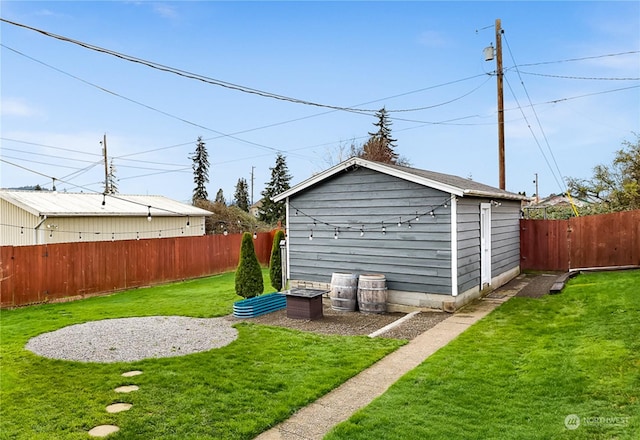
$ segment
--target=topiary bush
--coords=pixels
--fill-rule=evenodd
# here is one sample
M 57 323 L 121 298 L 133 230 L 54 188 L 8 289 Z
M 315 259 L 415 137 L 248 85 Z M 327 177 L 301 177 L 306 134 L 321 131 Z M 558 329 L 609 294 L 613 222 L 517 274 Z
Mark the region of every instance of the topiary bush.
M 281 291 L 283 287 L 282 276 L 282 261 L 280 247 L 280 241 L 284 239 L 285 235 L 282 230 L 278 230 L 275 234 L 272 246 L 271 254 L 270 258 L 269 271 L 271 286 L 277 290 L 277 291 Z
M 235 293 L 245 298 L 254 297 L 263 293 L 264 289 L 264 284 L 262 276 L 262 271 L 255 252 L 253 241 L 252 234 L 245 232 L 242 238 L 239 263 L 235 275 Z

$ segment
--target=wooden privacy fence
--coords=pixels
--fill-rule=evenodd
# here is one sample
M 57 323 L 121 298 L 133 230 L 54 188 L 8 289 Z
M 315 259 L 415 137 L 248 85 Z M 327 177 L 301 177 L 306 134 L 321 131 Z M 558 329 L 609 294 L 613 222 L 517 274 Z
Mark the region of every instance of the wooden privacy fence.
M 0 307 L 9 307 L 44 302 L 67 297 L 82 296 L 206 276 L 236 269 L 238 263 L 242 234 L 230 234 L 156 239 L 67 243 L 31 246 L 4 246 L 0 248 Z M 259 233 L 254 241 L 257 257 L 262 265 L 268 265 L 274 232 L 268 233 Z
M 522 270 L 543 270 L 566 271 L 577 268 L 640 265 L 640 210 L 630 211 L 573 218 L 566 220 L 536 220 L 524 219 L 520 220 L 520 249 Z

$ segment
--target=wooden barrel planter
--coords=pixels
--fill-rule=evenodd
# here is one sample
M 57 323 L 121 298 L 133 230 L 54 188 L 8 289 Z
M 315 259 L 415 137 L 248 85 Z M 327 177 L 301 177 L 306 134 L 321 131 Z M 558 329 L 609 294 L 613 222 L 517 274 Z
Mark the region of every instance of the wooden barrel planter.
M 358 283 L 356 274 L 336 272 L 332 274 L 330 295 L 329 296 L 331 300 L 331 309 L 338 311 L 355 311 L 357 306 L 357 287 Z
M 358 282 L 357 299 L 359 308 L 362 313 L 385 313 L 387 309 L 386 305 L 387 299 L 386 277 L 381 274 L 361 274 Z

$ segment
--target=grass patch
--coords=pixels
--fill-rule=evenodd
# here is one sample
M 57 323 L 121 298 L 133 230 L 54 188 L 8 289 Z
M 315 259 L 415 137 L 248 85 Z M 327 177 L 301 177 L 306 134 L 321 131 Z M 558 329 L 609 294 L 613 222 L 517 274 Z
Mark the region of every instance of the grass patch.
M 233 302 L 242 299 L 234 294 L 234 274 L 229 273 L 214 277 L 130 291 L 68 303 L 50 304 L 1 312 L 0 355 L 0 439 L 86 439 L 88 429 L 101 424 L 116 424 L 122 429 L 108 438 L 117 439 L 151 438 L 166 439 L 249 439 L 288 417 L 299 408 L 315 400 L 401 345 L 399 341 L 361 337 L 326 336 L 247 323 L 238 324 L 239 338 L 227 347 L 180 357 L 107 364 L 74 362 L 46 359 L 23 349 L 30 337 L 70 325 L 101 319 L 141 316 L 170 315 L 213 317 L 231 314 Z M 107 414 L 104 407 L 115 402 L 133 403 L 131 411 L 115 414 Z M 132 384 L 140 385 L 140 390 L 130 394 L 117 394 L 113 390 L 116 386 Z M 144 370 L 144 375 L 124 379 L 120 373 L 134 369 Z M 262 273 L 268 281 L 268 270 Z
M 505 439 L 640 439 L 640 271 L 583 274 L 572 280 L 561 294 L 537 299 L 514 297 L 405 376 L 381 397 L 330 432 L 324 439 L 331 440 L 429 438 Z M 565 417 L 573 414 L 580 416 L 581 424 L 574 430 L 565 428 Z

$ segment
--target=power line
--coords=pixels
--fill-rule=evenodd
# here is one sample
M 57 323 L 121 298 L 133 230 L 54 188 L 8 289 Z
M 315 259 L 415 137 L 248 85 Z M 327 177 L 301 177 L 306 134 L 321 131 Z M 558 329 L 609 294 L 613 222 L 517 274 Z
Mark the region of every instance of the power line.
M 518 65 L 521 67 L 525 67 L 541 65 L 560 63 L 569 62 L 580 61 L 594 59 L 627 55 L 640 53 L 640 51 L 626 51 L 628 52 L 623 52 L 607 54 L 568 59 L 552 61 L 522 64 Z
M 547 74 L 521 71 L 515 66 L 511 68 L 513 68 L 517 70 L 519 74 L 523 74 L 535 76 L 547 77 L 563 79 L 580 80 L 591 80 L 622 81 L 636 81 L 640 80 L 640 77 L 591 77 L 575 76 L 561 75 Z
M 513 61 L 521 83 L 537 122 L 541 133 L 546 143 L 549 152 L 554 163 L 560 179 L 559 182 L 554 171 L 546 157 L 527 119 L 527 124 L 537 144 L 553 174 L 554 178 L 562 191 L 567 187 L 564 183 L 564 179 L 550 145 L 539 118 L 527 89 L 521 77 L 507 38 L 504 35 L 504 39 L 510 55 Z M 510 89 L 519 107 L 521 107 L 510 85 L 507 80 Z M 526 117 L 523 110 L 521 109 L 522 113 L 526 120 Z
M 244 86 L 186 71 L 151 61 L 139 58 L 104 48 L 56 34 L 33 27 L 2 18 L 0 18 L 0 21 L 19 27 L 37 32 L 43 35 L 65 42 L 71 43 L 87 49 L 112 56 L 158 70 L 177 75 L 183 77 L 200 81 L 205 83 L 259 96 L 293 103 L 326 108 L 350 112 L 367 114 L 376 112 L 376 110 L 351 108 L 347 107 L 317 103 L 312 101 L 304 100 Z
M 226 137 L 261 148 L 276 152 L 280 152 L 281 150 L 261 144 L 243 139 L 202 125 L 177 116 L 125 96 L 88 81 L 62 70 L 29 56 L 17 50 L 0 43 L 1 46 L 13 52 L 56 71 L 104 92 L 120 98 L 153 111 L 196 127 L 208 131 L 218 134 L 221 137 Z

